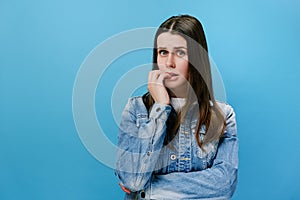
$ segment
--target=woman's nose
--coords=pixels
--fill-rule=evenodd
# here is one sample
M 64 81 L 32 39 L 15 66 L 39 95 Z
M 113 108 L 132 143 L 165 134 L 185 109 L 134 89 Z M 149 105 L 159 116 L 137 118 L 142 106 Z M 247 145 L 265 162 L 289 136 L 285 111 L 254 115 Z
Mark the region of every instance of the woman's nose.
M 166 66 L 168 67 L 175 68 L 175 64 L 174 55 L 173 53 L 169 53 L 169 54 L 166 61 Z

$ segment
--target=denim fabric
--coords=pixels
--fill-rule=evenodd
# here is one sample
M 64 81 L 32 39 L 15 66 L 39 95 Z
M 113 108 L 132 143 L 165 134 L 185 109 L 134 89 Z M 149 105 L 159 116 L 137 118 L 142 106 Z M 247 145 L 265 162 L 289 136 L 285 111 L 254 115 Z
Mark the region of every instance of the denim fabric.
M 232 107 L 226 103 L 216 102 L 223 112 L 226 119 L 226 129 L 224 134 L 221 139 L 204 145 L 204 151 L 197 144 L 195 136 L 195 131 L 198 114 L 192 106 L 187 113 L 185 120 L 181 124 L 177 135 L 166 147 L 163 143 L 166 132 L 166 123 L 172 107 L 168 105 L 162 105 L 155 103 L 150 110 L 149 115 L 141 97 L 130 98 L 123 112 L 119 130 L 118 139 L 117 161 L 115 173 L 120 183 L 131 191 L 130 195 L 126 194 L 124 199 L 168 199 L 172 200 L 177 199 L 230 199 L 234 192 L 237 184 L 238 160 L 238 144 L 235 114 Z M 200 130 L 201 138 L 205 137 L 205 125 Z

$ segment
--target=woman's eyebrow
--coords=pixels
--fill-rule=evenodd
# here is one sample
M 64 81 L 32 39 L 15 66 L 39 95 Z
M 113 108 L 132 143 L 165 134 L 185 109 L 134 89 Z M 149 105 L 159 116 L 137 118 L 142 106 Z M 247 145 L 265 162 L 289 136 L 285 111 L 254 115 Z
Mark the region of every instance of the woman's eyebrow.
M 174 47 L 174 49 L 187 49 L 187 48 L 183 46 L 178 46 L 180 47 Z

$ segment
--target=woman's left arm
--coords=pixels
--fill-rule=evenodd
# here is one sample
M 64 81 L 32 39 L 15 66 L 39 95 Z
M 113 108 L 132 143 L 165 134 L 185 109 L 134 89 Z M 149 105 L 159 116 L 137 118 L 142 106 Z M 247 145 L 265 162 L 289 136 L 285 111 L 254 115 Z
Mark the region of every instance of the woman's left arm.
M 146 194 L 149 199 L 230 199 L 235 191 L 237 183 L 238 165 L 238 142 L 236 124 L 235 114 L 231 106 L 227 106 L 226 128 L 225 133 L 220 141 L 215 160 L 212 167 L 205 170 L 185 173 L 181 172 L 172 173 L 164 175 L 154 175 L 152 179 L 150 187 L 146 193 Z

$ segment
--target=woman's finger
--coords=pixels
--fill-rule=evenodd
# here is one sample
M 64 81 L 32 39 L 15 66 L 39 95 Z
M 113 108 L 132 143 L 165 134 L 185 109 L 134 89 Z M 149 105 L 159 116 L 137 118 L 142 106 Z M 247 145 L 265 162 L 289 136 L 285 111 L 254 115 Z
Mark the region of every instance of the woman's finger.
M 166 78 L 170 78 L 171 76 L 169 74 L 165 73 L 161 73 L 158 78 L 157 80 L 158 82 L 163 84 L 163 83 Z
M 154 70 L 149 73 L 148 83 L 158 85 L 162 85 L 163 83 L 159 78 L 162 74 L 162 72 L 158 70 Z

